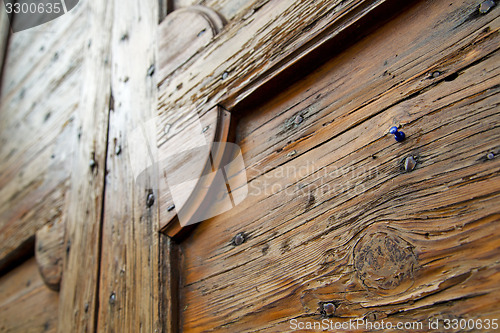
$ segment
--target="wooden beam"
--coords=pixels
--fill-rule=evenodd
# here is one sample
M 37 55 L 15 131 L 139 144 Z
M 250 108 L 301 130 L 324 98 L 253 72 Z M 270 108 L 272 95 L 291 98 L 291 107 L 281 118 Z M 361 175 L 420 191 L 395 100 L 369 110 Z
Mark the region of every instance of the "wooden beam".
M 70 195 L 65 211 L 67 212 L 64 251 L 63 281 L 61 285 L 59 311 L 59 332 L 93 332 L 96 328 L 96 322 L 98 299 L 99 266 L 104 185 L 106 170 L 106 154 L 110 98 L 111 54 L 110 50 L 111 34 L 113 23 L 113 2 L 81 2 L 84 7 L 89 30 L 85 34 L 86 38 L 83 71 L 84 75 L 80 102 L 75 119 L 78 130 L 78 138 L 72 170 Z
M 157 161 L 155 130 L 156 96 L 156 33 L 157 26 L 158 4 L 156 0 L 115 1 L 111 41 L 112 65 L 111 81 L 114 103 L 109 122 L 109 139 L 107 153 L 107 167 L 105 205 L 103 212 L 102 251 L 100 274 L 99 307 L 97 332 L 156 332 L 161 330 L 159 315 L 160 294 L 159 277 L 158 200 L 157 186 L 158 182 L 157 168 L 147 168 Z

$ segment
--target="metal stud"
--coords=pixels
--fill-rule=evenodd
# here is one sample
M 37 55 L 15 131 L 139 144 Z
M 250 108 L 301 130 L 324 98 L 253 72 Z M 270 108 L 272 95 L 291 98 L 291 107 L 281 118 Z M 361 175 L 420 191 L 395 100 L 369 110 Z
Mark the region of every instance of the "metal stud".
M 417 163 L 417 162 L 413 156 L 408 156 L 405 160 L 404 164 L 404 168 L 406 172 L 410 172 L 414 170 Z
M 330 317 L 333 316 L 336 310 L 336 306 L 332 303 L 326 303 L 324 304 L 323 305 L 323 310 L 326 316 Z
M 153 193 L 149 193 L 147 197 L 146 202 L 147 207 L 151 207 L 154 204 L 155 198 Z
M 486 0 L 481 3 L 479 7 L 479 11 L 481 14 L 485 14 L 489 12 L 496 4 L 495 1 L 491 0 Z
M 300 115 L 297 115 L 294 121 L 295 124 L 298 125 L 301 123 L 302 123 L 303 119 L 304 118 Z
M 234 236 L 234 237 L 232 241 L 233 245 L 238 246 L 244 243 L 246 239 L 245 234 L 242 232 L 241 232 Z

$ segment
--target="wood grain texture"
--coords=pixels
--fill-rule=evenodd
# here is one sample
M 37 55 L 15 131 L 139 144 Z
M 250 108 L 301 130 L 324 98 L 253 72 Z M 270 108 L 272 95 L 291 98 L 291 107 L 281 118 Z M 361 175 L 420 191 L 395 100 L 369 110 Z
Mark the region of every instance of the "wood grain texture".
M 6 11 L 2 11 L 0 14 L 0 73 L 2 73 L 8 42 L 10 31 L 10 26 L 8 17 Z
M 463 318 L 498 318 L 499 273 L 499 217 L 500 137 L 498 107 L 500 100 L 500 11 L 497 7 L 486 15 L 479 15 L 477 2 L 422 1 L 310 74 L 266 102 L 241 111 L 237 142 L 242 149 L 247 166 L 250 194 L 246 201 L 229 212 L 200 224 L 182 244 L 184 281 L 181 291 L 182 324 L 185 331 L 291 331 L 290 319 L 319 322 L 325 318 L 324 303 L 335 303 L 334 322 L 360 318 L 390 322 L 417 321 L 426 324 L 428 319 Z M 408 138 L 399 144 L 387 132 L 392 125 L 400 125 Z M 404 171 L 404 160 L 411 155 L 418 162 L 412 172 Z M 233 238 L 241 232 L 245 240 L 236 247 Z M 370 246 L 378 244 L 381 252 L 376 256 Z
M 63 265 L 63 280 L 61 285 L 59 311 L 59 321 L 58 332 L 93 332 L 96 328 L 100 255 L 101 229 L 103 203 L 109 111 L 110 107 L 111 47 L 111 40 L 113 21 L 113 2 L 90 1 L 81 3 L 82 17 L 86 25 L 82 54 L 84 61 L 82 65 L 83 76 L 82 81 L 82 89 L 78 95 L 80 98 L 74 121 L 77 129 L 77 141 L 72 168 L 70 193 L 65 210 L 67 214 L 65 220 L 65 253 Z
M 198 5 L 202 5 L 212 9 L 219 13 L 229 21 L 234 19 L 237 20 L 241 16 L 247 15 L 250 16 L 256 9 L 251 7 L 261 7 L 263 3 L 269 0 L 262 1 L 252 0 L 172 0 L 172 6 L 173 10 L 177 10 L 182 8 L 186 8 L 190 6 Z
M 174 145 L 175 137 L 189 130 L 199 117 L 203 117 L 219 103 L 231 110 L 249 95 L 281 72 L 288 68 L 328 40 L 353 28 L 360 20 L 389 1 L 371 1 L 323 2 L 314 7 L 304 3 L 282 1 L 270 3 L 261 2 L 250 16 L 231 22 L 213 42 L 195 55 L 172 75 L 159 76 L 159 116 L 158 137 L 160 155 Z M 166 127 L 170 129 L 167 136 L 163 131 Z M 164 47 L 159 50 L 160 58 L 164 52 Z M 169 41 L 162 41 L 159 45 L 167 45 Z
M 65 251 L 64 246 L 64 237 L 65 227 L 61 218 L 52 224 L 46 225 L 36 232 L 35 247 L 35 256 L 39 269 L 40 275 L 47 286 L 52 290 L 59 291 L 62 278 L 63 259 Z
M 158 168 L 153 166 L 157 160 L 156 141 L 154 128 L 156 105 L 156 36 L 158 9 L 157 0 L 146 1 L 138 0 L 124 2 L 116 1 L 112 14 L 114 18 L 110 43 L 112 56 L 111 86 L 113 93 L 113 102 L 109 123 L 109 139 L 107 152 L 105 204 L 103 213 L 102 252 L 100 275 L 99 306 L 97 332 L 159 332 L 162 328 L 159 319 L 160 292 L 159 279 L 158 208 L 157 201 Z M 153 131 L 147 126 L 153 124 Z
M 80 9 L 76 9 L 54 21 L 32 29 L 13 34 L 10 40 L 2 79 L 0 107 L 0 161 L 0 269 L 6 267 L 33 246 L 35 230 L 62 217 L 70 175 L 72 152 L 77 130 L 74 123 L 74 113 L 79 101 L 73 96 L 78 96 L 81 88 L 81 69 L 83 60 L 82 53 L 84 41 L 85 20 Z M 68 40 L 75 44 L 68 46 Z
M 37 263 L 33 257 L 16 268 L 0 278 L 0 332 L 4 333 L 11 332 L 56 332 L 57 328 L 57 324 L 58 294 L 47 288 L 38 273 Z
M 223 33 L 201 53 L 189 62 L 174 76 L 159 78 L 159 114 L 169 120 L 190 119 L 193 106 L 200 116 L 220 102 L 228 111 L 253 91 L 316 47 L 353 25 L 362 17 L 367 15 L 386 1 L 322 1 L 312 7 L 307 2 L 281 1 L 264 3 L 255 13 L 245 20 L 233 21 L 225 28 Z

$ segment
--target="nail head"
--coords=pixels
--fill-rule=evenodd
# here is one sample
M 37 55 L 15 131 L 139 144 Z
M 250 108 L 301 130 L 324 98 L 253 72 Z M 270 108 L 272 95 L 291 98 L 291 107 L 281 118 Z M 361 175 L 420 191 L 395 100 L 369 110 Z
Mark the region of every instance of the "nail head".
M 336 310 L 336 306 L 332 303 L 326 303 L 324 304 L 323 305 L 323 309 L 325 313 L 325 315 L 329 317 L 334 315 L 334 314 Z
M 297 115 L 294 121 L 295 124 L 298 125 L 301 123 L 302 123 L 303 119 L 304 118 L 300 115 Z
M 153 193 L 149 193 L 146 200 L 146 205 L 149 207 L 153 206 L 155 199 L 154 195 Z
M 233 241 L 233 245 L 238 246 L 244 243 L 246 239 L 244 233 L 241 232 L 234 236 Z
M 494 159 L 495 156 L 494 153 L 491 152 L 487 154 L 487 159 L 491 160 Z
M 172 205 L 168 206 L 167 211 L 169 212 L 173 210 L 174 208 L 175 210 L 175 205 L 174 204 L 170 204 Z
M 481 14 L 485 14 L 491 10 L 496 4 L 495 1 L 491 0 L 486 0 L 481 3 L 479 7 L 479 11 Z
M 408 156 L 405 160 L 404 164 L 404 168 L 406 172 L 410 172 L 413 171 L 417 163 L 417 162 L 413 156 Z

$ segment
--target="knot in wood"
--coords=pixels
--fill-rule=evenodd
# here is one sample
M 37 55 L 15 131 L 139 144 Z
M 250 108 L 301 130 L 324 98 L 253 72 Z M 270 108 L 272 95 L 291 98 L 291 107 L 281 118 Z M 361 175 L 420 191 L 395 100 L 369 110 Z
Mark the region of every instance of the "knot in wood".
M 366 287 L 382 292 L 389 291 L 396 293 L 406 291 L 413 283 L 413 277 L 414 271 L 417 266 L 417 259 L 413 251 L 413 247 L 409 243 L 397 236 L 381 232 L 377 232 L 363 237 L 354 248 L 354 263 L 358 276 L 363 282 Z

